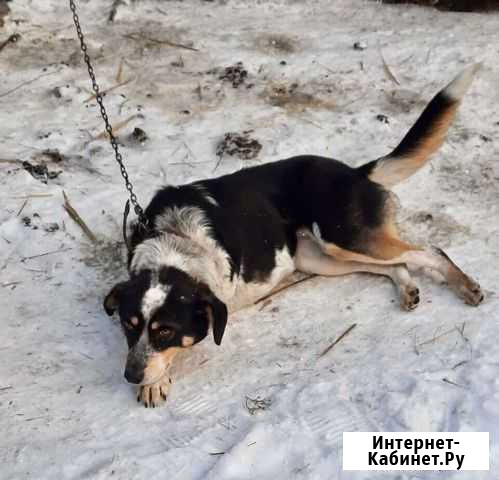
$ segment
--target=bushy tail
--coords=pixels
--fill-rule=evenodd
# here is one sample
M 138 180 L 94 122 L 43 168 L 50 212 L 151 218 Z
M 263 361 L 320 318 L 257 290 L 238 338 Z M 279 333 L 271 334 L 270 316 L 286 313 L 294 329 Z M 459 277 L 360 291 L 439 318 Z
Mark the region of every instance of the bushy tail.
M 474 64 L 463 71 L 448 85 L 435 96 L 409 131 L 398 146 L 388 155 L 359 167 L 359 171 L 373 181 L 381 184 L 386 187 L 390 187 L 406 179 L 427 163 L 429 158 L 442 144 L 448 129 L 463 97 L 470 86 L 474 76 L 482 64 Z

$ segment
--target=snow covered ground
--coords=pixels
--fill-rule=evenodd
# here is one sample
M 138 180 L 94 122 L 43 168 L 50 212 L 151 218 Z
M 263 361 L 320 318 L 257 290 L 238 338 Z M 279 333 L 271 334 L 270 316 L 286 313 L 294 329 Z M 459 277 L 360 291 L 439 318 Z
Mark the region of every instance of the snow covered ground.
M 79 7 L 101 87 L 106 89 L 123 83 L 105 96 L 110 115 L 118 131 L 125 160 L 141 202 L 145 205 L 156 188 L 165 183 L 178 184 L 301 153 L 331 155 L 355 166 L 393 149 L 433 94 L 465 66 L 480 59 L 485 64 L 463 104 L 445 146 L 428 167 L 397 188 L 403 207 L 401 218 L 409 238 L 440 245 L 466 271 L 479 280 L 488 297 L 479 308 L 468 307 L 447 290 L 421 277 L 422 303 L 412 314 L 401 311 L 390 281 L 368 275 L 311 279 L 231 318 L 221 348 L 207 340 L 183 354 L 175 366 L 174 385 L 165 408 L 148 410 L 136 403 L 134 390 L 122 379 L 126 346 L 116 319 L 106 317 L 100 303 L 112 284 L 126 276 L 120 230 L 125 190 L 103 130 L 65 2 L 53 0 L 13 0 L 0 41 L 17 32 L 21 39 L 0 50 L 0 478 L 5 479 L 332 479 L 499 479 L 499 204 L 498 81 L 499 15 L 459 14 L 407 6 L 383 6 L 374 1 L 330 0 L 125 1 L 118 9 L 114 23 L 106 23 L 112 1 L 79 0 Z M 341 472 L 341 432 L 343 431 L 487 431 L 491 432 L 491 472 L 397 473 Z M 256 160 L 224 157 L 217 169 L 216 146 L 226 132 L 247 132 L 264 146 Z M 101 242 L 93 247 L 63 208 L 63 191 Z M 219 78 L 224 69 L 240 60 L 249 74 L 238 88 Z M 54 178 L 35 179 L 20 162 L 45 163 Z M 325 356 L 319 354 L 353 323 L 358 326 Z M 142 144 L 129 136 L 135 127 L 141 127 L 150 138 Z M 390 78 L 383 66 L 382 55 L 400 84 Z M 166 45 L 164 40 L 193 47 L 199 51 Z M 364 50 L 353 49 L 354 42 L 363 42 Z

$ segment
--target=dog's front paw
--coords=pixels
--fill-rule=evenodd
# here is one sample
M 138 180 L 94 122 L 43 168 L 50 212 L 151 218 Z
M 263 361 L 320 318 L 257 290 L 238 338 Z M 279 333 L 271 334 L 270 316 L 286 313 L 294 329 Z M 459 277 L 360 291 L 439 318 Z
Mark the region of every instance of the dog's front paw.
M 146 408 L 153 408 L 157 407 L 161 405 L 165 402 L 167 398 L 168 392 L 171 386 L 171 380 L 169 376 L 165 376 L 160 380 L 152 384 L 144 385 L 140 386 L 138 392 L 137 401 L 143 403 Z

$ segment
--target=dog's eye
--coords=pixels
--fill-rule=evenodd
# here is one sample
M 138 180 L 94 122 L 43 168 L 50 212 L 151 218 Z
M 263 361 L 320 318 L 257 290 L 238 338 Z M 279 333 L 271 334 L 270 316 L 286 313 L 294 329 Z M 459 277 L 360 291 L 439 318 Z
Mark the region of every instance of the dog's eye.
M 163 339 L 171 339 L 174 335 L 175 333 L 173 329 L 164 327 L 165 328 L 161 328 L 158 332 L 158 335 Z

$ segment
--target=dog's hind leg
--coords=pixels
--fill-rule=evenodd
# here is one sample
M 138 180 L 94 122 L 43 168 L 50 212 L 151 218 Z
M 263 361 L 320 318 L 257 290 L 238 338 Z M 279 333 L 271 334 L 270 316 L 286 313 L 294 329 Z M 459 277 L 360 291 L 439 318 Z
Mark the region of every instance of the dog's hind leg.
M 328 276 L 337 276 L 355 273 L 368 273 L 386 276 L 390 277 L 398 291 L 402 308 L 408 311 L 415 309 L 418 305 L 420 300 L 418 287 L 413 282 L 407 269 L 404 265 L 379 265 L 370 263 L 338 260 L 331 256 L 324 253 L 318 243 L 308 236 L 299 234 L 295 262 L 296 268 L 302 272 Z
M 427 248 L 416 247 L 401 240 L 389 232 L 381 232 L 371 236 L 366 243 L 366 254 L 348 251 L 334 244 L 323 243 L 321 247 L 324 253 L 345 261 L 353 261 L 379 265 L 392 265 L 405 264 L 411 269 L 429 269 L 438 272 L 455 292 L 464 299 L 467 304 L 476 306 L 481 303 L 484 297 L 481 291 L 479 284 L 467 275 L 440 249 L 435 247 Z

